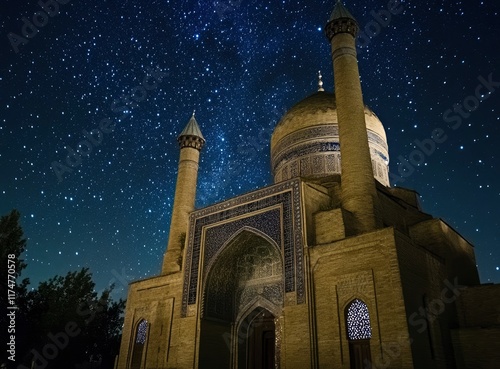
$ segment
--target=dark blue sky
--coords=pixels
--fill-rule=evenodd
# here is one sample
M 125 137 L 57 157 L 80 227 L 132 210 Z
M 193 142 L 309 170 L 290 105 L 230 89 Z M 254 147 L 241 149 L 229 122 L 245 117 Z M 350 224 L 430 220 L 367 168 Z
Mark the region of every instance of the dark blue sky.
M 158 274 L 167 240 L 178 155 L 176 136 L 186 124 L 194 108 L 207 143 L 202 153 L 197 201 L 199 207 L 270 184 L 269 137 L 280 116 L 296 102 L 316 91 L 316 71 L 322 70 L 327 91 L 334 89 L 329 46 L 321 30 L 333 9 L 334 0 L 302 1 L 240 0 L 202 1 L 74 0 L 46 8 L 53 16 L 44 16 L 36 1 L 7 0 L 1 14 L 0 69 L 0 214 L 16 207 L 23 214 L 22 225 L 28 238 L 27 269 L 23 275 L 35 282 L 88 265 L 101 289 L 114 281 L 121 291 L 128 281 Z M 500 193 L 499 156 L 500 138 L 500 51 L 498 44 L 500 5 L 495 1 L 401 1 L 399 13 L 377 21 L 377 13 L 388 8 L 388 1 L 345 1 L 367 36 L 359 53 L 364 98 L 386 126 L 391 158 L 391 172 L 398 177 L 401 162 L 414 160 L 401 185 L 420 192 L 424 210 L 443 219 L 474 244 L 482 282 L 500 282 L 500 256 L 499 245 Z M 89 154 L 67 166 L 66 155 L 98 127 L 109 132 L 93 136 L 94 144 L 80 147 Z M 428 142 L 437 127 L 447 136 L 433 149 L 419 158 L 415 141 Z M 481 80 L 490 80 L 489 87 L 479 88 L 480 104 L 474 96 Z

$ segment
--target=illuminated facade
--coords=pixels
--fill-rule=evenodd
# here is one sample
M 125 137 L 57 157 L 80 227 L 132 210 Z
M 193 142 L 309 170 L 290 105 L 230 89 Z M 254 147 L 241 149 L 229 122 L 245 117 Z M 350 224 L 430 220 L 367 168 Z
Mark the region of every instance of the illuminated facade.
M 277 124 L 271 139 L 271 169 L 275 181 L 273 185 L 200 209 L 194 209 L 199 158 L 205 142 L 194 114 L 178 138 L 180 149 L 179 169 L 168 244 L 161 275 L 132 283 L 129 290 L 118 369 L 194 369 L 205 369 L 412 368 L 493 368 L 500 360 L 498 307 L 500 303 L 499 286 L 480 286 L 472 245 L 442 221 L 422 211 L 416 193 L 408 189 L 390 187 L 388 176 L 388 146 L 383 124 L 363 102 L 355 46 L 358 24 L 342 4 L 338 2 L 324 30 L 331 45 L 335 82 L 335 94 L 324 91 L 321 80 L 317 91 L 291 108 Z

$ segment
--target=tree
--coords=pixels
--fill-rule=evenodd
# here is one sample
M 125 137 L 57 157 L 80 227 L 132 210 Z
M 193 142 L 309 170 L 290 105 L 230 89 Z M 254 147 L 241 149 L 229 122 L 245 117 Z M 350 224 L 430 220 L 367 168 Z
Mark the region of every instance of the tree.
M 102 360 L 103 364 L 100 368 L 112 367 L 114 357 L 118 352 L 118 348 L 123 320 L 124 301 L 113 302 L 110 298 L 113 286 L 105 290 L 99 297 L 95 290 L 95 286 L 88 268 L 84 268 L 78 272 L 69 272 L 65 277 L 56 276 L 45 282 L 40 283 L 37 289 L 27 293 L 23 308 L 25 312 L 24 318 L 28 323 L 28 331 L 30 339 L 23 349 L 22 362 L 29 369 L 33 360 L 39 365 L 45 368 L 64 369 L 74 368 L 77 363 L 87 362 L 92 358 Z M 52 349 L 57 345 L 57 350 Z
M 7 267 L 9 255 L 14 255 L 14 258 L 9 258 L 14 261 L 15 268 L 14 269 L 16 278 L 20 276 L 22 270 L 26 267 L 26 263 L 20 257 L 25 250 L 26 244 L 26 239 L 24 239 L 24 233 L 19 223 L 20 213 L 14 208 L 9 214 L 1 217 L 0 220 L 0 277 L 2 288 L 6 288 L 7 280 Z M 2 297 L 6 295 L 6 294 L 2 292 Z
M 0 325 L 2 328 L 0 335 L 1 342 L 9 342 L 11 333 L 16 333 L 10 329 L 10 320 L 6 313 L 11 313 L 15 310 L 8 310 L 7 306 L 10 302 L 15 306 L 17 302 L 17 298 L 29 282 L 27 278 L 18 286 L 16 282 L 22 271 L 26 266 L 24 260 L 20 258 L 26 247 L 26 240 L 22 229 L 19 223 L 20 217 L 20 213 L 14 209 L 8 215 L 0 217 L 0 316 Z
M 2 329 L 10 324 L 7 319 L 8 288 L 15 291 L 18 310 L 15 310 L 16 362 L 6 361 L 15 368 L 31 368 L 33 363 L 35 368 L 54 369 L 74 369 L 76 364 L 89 361 L 96 358 L 101 360 L 101 369 L 113 368 L 114 358 L 118 352 L 125 304 L 124 300 L 114 301 L 110 298 L 114 285 L 99 294 L 95 291 L 95 284 L 87 267 L 77 272 L 70 272 L 65 276 L 56 276 L 39 284 L 38 288 L 28 291 L 29 279 L 25 279 L 15 286 L 8 282 L 9 274 L 9 263 L 13 265 L 10 280 L 19 278 L 26 264 L 21 257 L 26 247 L 23 231 L 19 223 L 20 213 L 13 209 L 10 214 L 0 217 L 0 278 L 1 294 L 0 298 L 2 313 L 0 317 L 2 342 L 9 342 L 7 329 Z
M 88 330 L 89 342 L 91 346 L 87 347 L 87 351 L 93 358 L 102 360 L 102 368 L 113 368 L 115 357 L 118 353 L 121 340 L 121 334 L 123 323 L 123 313 L 125 306 L 125 302 L 121 299 L 117 302 L 111 300 L 110 295 L 114 286 L 111 286 L 111 288 L 103 292 L 99 301 L 98 308 L 100 311 L 96 314 L 94 319 L 88 325 Z

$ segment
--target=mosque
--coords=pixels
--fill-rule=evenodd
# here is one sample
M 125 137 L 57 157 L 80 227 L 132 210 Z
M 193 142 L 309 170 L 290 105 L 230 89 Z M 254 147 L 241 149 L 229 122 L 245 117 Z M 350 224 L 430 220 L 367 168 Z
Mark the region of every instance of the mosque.
M 116 364 L 117 369 L 202 369 L 423 368 L 494 368 L 500 365 L 500 285 L 480 285 L 473 246 L 445 222 L 422 211 L 417 193 L 408 189 L 390 186 L 388 168 L 389 158 L 386 134 L 381 121 L 363 102 L 355 44 L 359 27 L 350 12 L 338 1 L 324 30 L 331 47 L 336 94 L 325 91 L 320 80 L 318 91 L 294 105 L 277 124 L 271 138 L 271 168 L 274 184 L 201 209 L 194 208 L 199 160 L 205 141 L 194 114 L 179 136 L 180 156 L 168 244 L 160 275 L 130 283 L 120 352 Z

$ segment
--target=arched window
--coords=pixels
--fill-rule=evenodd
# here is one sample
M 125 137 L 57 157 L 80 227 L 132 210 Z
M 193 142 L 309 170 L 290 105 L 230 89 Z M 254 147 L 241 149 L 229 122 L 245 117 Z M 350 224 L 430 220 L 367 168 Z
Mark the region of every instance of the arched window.
M 143 319 L 139 323 L 137 326 L 133 347 L 131 366 L 131 369 L 140 369 L 141 367 L 144 349 L 147 340 L 148 326 L 149 326 L 148 321 Z
M 147 320 L 142 320 L 139 324 L 137 328 L 137 330 L 135 342 L 136 344 L 140 344 L 144 345 L 146 341 L 147 330 L 148 328 L 148 324 Z
M 351 369 L 371 368 L 371 364 L 370 341 L 372 333 L 370 321 L 370 317 L 367 305 L 362 301 L 358 299 L 354 299 L 346 308 L 346 317 L 347 337 L 349 342 L 350 364 Z
M 350 303 L 347 310 L 347 328 L 349 340 L 371 339 L 371 331 L 370 318 L 367 305 L 363 301 L 356 299 Z

